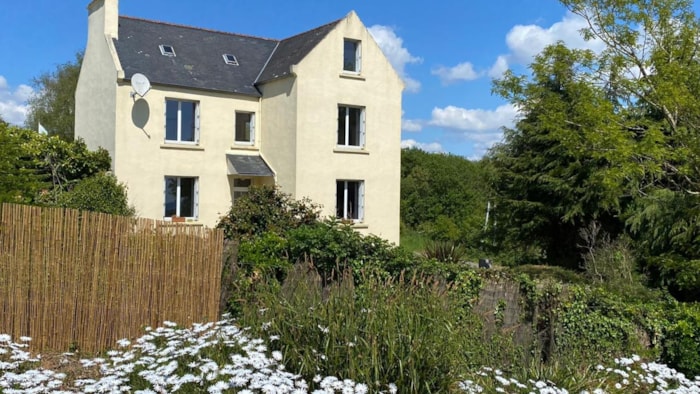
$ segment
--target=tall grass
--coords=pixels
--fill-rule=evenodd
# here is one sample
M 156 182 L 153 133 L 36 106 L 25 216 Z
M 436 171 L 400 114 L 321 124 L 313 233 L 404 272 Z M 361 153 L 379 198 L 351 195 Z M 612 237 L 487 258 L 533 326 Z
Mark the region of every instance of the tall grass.
M 460 301 L 454 297 L 449 284 L 427 277 L 417 277 L 389 279 L 368 275 L 357 282 L 361 284 L 356 287 L 352 276 L 346 272 L 339 281 L 325 288 L 320 287 L 320 279 L 314 270 L 304 265 L 298 265 L 289 275 L 281 288 L 269 287 L 265 290 L 258 288 L 257 299 L 261 304 L 248 304 L 240 320 L 241 324 L 261 330 L 254 333 L 261 337 L 270 336 L 275 340 L 270 343 L 271 348 L 283 352 L 285 365 L 310 381 L 317 375 L 331 375 L 363 382 L 391 382 L 406 393 L 451 392 L 462 375 L 481 366 L 518 360 L 519 354 L 507 340 L 486 341 L 483 337 L 480 320 L 462 307 Z M 383 387 L 370 387 L 382 391 Z

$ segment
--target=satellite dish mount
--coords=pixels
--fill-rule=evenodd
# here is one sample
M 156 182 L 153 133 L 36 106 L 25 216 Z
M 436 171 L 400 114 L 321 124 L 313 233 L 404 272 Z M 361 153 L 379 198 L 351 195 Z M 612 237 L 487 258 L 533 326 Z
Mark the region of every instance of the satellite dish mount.
M 131 85 L 134 90 L 130 94 L 133 99 L 137 95 L 144 97 L 150 89 L 151 85 L 149 79 L 144 75 L 140 73 L 135 73 L 131 78 Z

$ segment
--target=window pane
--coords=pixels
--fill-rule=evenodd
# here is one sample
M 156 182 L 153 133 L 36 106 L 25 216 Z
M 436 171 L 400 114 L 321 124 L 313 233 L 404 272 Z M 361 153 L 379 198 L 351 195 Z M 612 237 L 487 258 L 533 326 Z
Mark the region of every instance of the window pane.
M 349 108 L 349 138 L 348 145 L 355 146 L 360 146 L 360 135 L 361 109 L 357 108 Z
M 344 42 L 344 64 L 343 69 L 346 71 L 357 71 L 357 49 L 358 43 L 354 41 L 346 40 Z
M 194 209 L 196 196 L 195 195 L 195 178 L 180 178 L 180 217 L 194 217 Z
M 251 142 L 251 122 L 252 114 L 248 113 L 236 113 L 236 118 L 235 120 L 236 124 L 235 129 L 235 141 L 242 142 Z
M 193 102 L 181 102 L 181 141 L 195 142 L 195 108 L 196 104 Z
M 346 107 L 338 107 L 338 120 L 337 143 L 339 145 L 345 145 L 345 139 L 346 111 Z
M 173 177 L 165 177 L 165 208 L 164 217 L 170 217 L 176 215 L 177 203 L 176 198 L 177 194 L 177 178 Z
M 336 181 L 336 218 L 344 218 L 344 187 L 345 181 Z
M 347 209 L 347 218 L 358 219 L 359 217 L 359 197 L 360 199 L 359 190 L 359 182 L 347 182 L 347 186 L 348 190 L 346 203 L 348 208 Z
M 178 119 L 178 101 L 166 100 L 166 140 L 171 141 L 177 141 Z

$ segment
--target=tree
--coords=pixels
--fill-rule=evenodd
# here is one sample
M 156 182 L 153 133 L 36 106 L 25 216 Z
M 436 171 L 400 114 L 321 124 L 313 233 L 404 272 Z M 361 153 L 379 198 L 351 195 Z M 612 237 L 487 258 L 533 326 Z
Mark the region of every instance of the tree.
M 10 126 L 6 123 L 0 121 L 0 166 L 0 202 L 23 203 L 31 202 L 36 196 L 38 192 L 43 185 L 42 178 L 36 171 L 32 169 L 33 164 L 30 158 L 26 154 L 23 148 L 23 142 L 18 133 L 18 128 Z
M 486 169 L 484 163 L 470 161 L 460 156 L 428 153 L 417 149 L 403 149 L 401 161 L 401 219 L 403 224 L 411 229 L 424 232 L 431 238 L 464 242 L 478 245 L 478 239 L 483 226 L 487 203 L 490 191 L 486 179 Z
M 55 71 L 44 73 L 34 79 L 33 84 L 37 94 L 28 100 L 29 110 L 25 123 L 25 127 L 32 130 L 37 130 L 39 122 L 46 128 L 50 135 L 56 135 L 66 141 L 72 140 L 74 135 L 75 93 L 84 53 L 76 53 L 75 61 L 58 65 Z
M 574 264 L 577 229 L 584 228 L 593 221 L 601 221 L 610 236 L 623 231 L 634 237 L 641 261 L 659 277 L 661 283 L 698 292 L 700 281 L 687 275 L 700 260 L 700 250 L 694 246 L 700 232 L 700 223 L 695 219 L 700 206 L 700 105 L 695 98 L 700 94 L 699 23 L 692 10 L 692 2 L 684 0 L 655 1 L 647 0 L 562 0 L 563 4 L 587 21 L 589 27 L 583 30 L 584 38 L 601 40 L 606 48 L 600 53 L 570 50 L 559 44 L 549 48 L 538 56 L 532 66 L 532 77 L 508 75 L 494 85 L 495 91 L 507 98 L 521 110 L 522 118 L 513 130 L 507 130 L 505 141 L 490 153 L 497 171 L 496 186 L 500 194 L 499 219 L 521 246 L 539 243 L 549 263 Z M 560 255 L 568 248 L 568 257 Z M 566 259 L 557 262 L 555 256 Z
M 504 143 L 495 147 L 490 154 L 496 173 L 494 184 L 499 193 L 498 214 L 503 236 L 534 251 L 551 263 L 577 268 L 579 263 L 578 234 L 594 220 L 604 222 L 606 231 L 616 234 L 620 231 L 620 223 L 616 218 L 625 202 L 625 180 L 636 177 L 633 158 L 637 153 L 635 149 L 635 134 L 619 126 L 619 116 L 604 89 L 590 83 L 590 79 L 580 71 L 593 68 L 593 53 L 586 51 L 570 50 L 560 43 L 544 50 L 533 62 L 531 79 L 506 73 L 505 77 L 494 84 L 494 90 L 508 99 L 521 110 L 522 117 L 511 131 L 506 129 Z
M 588 21 L 588 28 L 584 30 L 585 37 L 598 39 L 606 44 L 606 49 L 599 57 L 600 68 L 598 80 L 607 80 L 616 101 L 635 109 L 638 116 L 638 128 L 641 133 L 655 132 L 659 137 L 647 156 L 641 160 L 650 175 L 641 184 L 634 203 L 626 213 L 625 218 L 630 232 L 637 242 L 641 259 L 658 283 L 667 285 L 676 296 L 685 299 L 700 299 L 700 250 L 697 246 L 700 239 L 700 222 L 697 218 L 700 211 L 700 104 L 697 99 L 700 94 L 700 44 L 697 39 L 700 34 L 700 22 L 692 10 L 694 2 L 686 0 L 651 1 L 575 0 L 563 0 L 565 6 Z

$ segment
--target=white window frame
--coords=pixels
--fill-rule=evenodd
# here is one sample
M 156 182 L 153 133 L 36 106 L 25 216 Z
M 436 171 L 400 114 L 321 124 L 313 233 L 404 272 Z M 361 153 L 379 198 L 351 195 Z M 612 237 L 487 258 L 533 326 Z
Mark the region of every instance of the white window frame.
M 174 57 L 176 56 L 174 49 L 175 48 L 171 45 L 162 44 L 158 46 L 163 56 Z
M 200 133 L 200 105 L 198 101 L 185 100 L 170 98 L 166 98 L 164 108 L 164 139 L 166 143 L 188 144 L 195 145 L 199 145 Z M 182 140 L 183 125 L 182 124 L 182 103 L 194 104 L 194 141 L 188 141 Z M 178 104 L 177 117 L 177 138 L 173 140 L 169 140 L 167 135 L 168 115 L 168 102 L 175 102 Z
M 175 178 L 177 181 L 175 199 L 176 208 L 174 216 L 181 217 L 181 202 L 182 192 L 181 185 L 182 179 L 194 179 L 194 198 L 192 210 L 193 212 L 193 216 L 184 217 L 187 219 L 197 220 L 199 213 L 199 177 L 177 176 L 164 176 L 164 206 L 163 213 L 166 214 L 167 205 L 168 185 L 168 178 Z M 168 221 L 172 220 L 172 217 L 164 216 L 164 220 Z
M 255 144 L 255 132 L 256 114 L 253 112 L 236 111 L 234 121 L 234 144 L 239 145 L 251 145 L 251 146 Z M 237 135 L 238 119 L 238 114 L 245 114 L 250 115 L 250 141 L 240 141 L 236 139 Z
M 338 215 L 339 211 L 337 204 L 340 196 L 336 195 L 336 217 L 341 220 L 351 220 L 356 223 L 360 223 L 364 221 L 365 190 L 365 184 L 364 180 L 336 180 L 336 192 L 338 193 L 339 184 L 342 183 L 342 200 L 343 202 L 342 215 Z M 356 215 L 349 215 L 351 201 L 349 201 L 349 189 L 351 185 L 357 184 L 358 188 L 357 192 L 359 201 L 357 201 L 357 217 L 350 217 Z
M 234 56 L 236 55 L 228 54 L 224 54 L 222 55 L 225 62 L 225 64 L 230 65 L 238 66 L 239 64 L 237 58 Z
M 345 38 L 343 42 L 343 64 L 342 69 L 344 73 L 360 74 L 362 69 L 362 61 L 361 63 L 362 58 L 361 41 L 353 39 Z M 355 46 L 355 51 L 354 55 L 355 59 L 355 68 L 350 70 L 346 69 L 345 59 L 346 57 L 346 43 L 353 43 Z
M 342 104 L 338 106 L 338 116 L 341 117 L 340 110 L 344 108 L 344 129 L 342 130 L 339 128 L 336 133 L 336 143 L 338 147 L 354 149 L 361 149 L 365 147 L 366 123 L 366 112 L 365 107 L 342 105 Z M 355 145 L 349 144 L 351 132 L 355 132 L 354 130 L 350 130 L 350 109 L 356 109 L 360 110 L 360 118 L 357 133 L 359 133 L 357 140 L 359 144 Z M 344 134 L 344 144 L 338 143 L 338 136 L 342 131 Z M 337 123 L 340 127 L 342 119 L 339 118 Z

